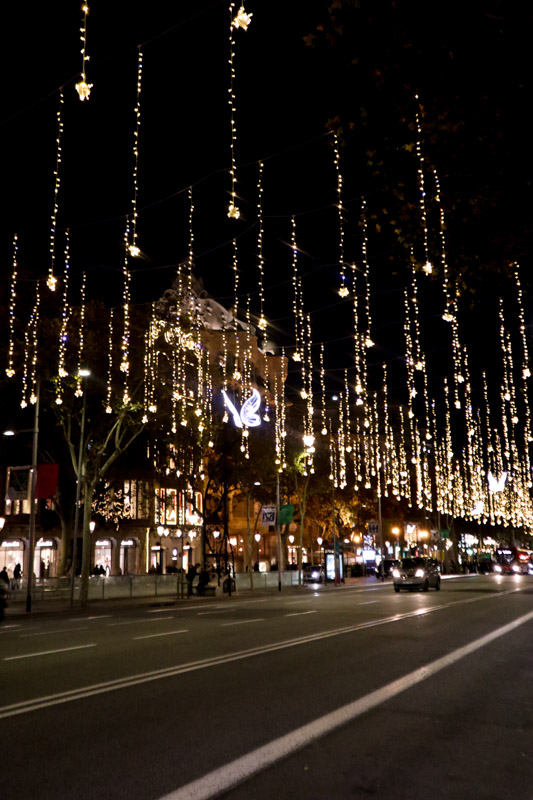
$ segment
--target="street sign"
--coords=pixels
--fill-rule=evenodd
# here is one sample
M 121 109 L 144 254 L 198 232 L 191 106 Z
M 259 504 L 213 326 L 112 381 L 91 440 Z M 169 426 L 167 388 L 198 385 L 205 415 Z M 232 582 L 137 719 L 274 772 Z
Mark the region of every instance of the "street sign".
M 369 535 L 378 536 L 380 532 L 380 525 L 379 521 L 376 520 L 372 520 L 368 522 L 367 526 Z
M 276 505 L 263 505 L 261 515 L 261 524 L 266 525 L 275 525 L 276 521 Z

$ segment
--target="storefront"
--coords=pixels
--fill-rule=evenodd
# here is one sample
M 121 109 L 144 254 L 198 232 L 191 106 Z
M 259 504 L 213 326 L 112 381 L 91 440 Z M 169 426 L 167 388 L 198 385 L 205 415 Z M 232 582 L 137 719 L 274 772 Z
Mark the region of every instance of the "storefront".
M 14 569 L 17 564 L 20 564 L 23 571 L 25 567 L 24 560 L 25 543 L 23 539 L 14 538 L 4 540 L 0 545 L 0 569 L 6 568 L 10 577 L 12 577 Z
M 122 575 L 137 574 L 139 570 L 138 565 L 139 540 L 135 537 L 129 537 L 122 540 L 120 544 L 120 554 L 119 567 Z
M 112 570 L 113 541 L 109 538 L 98 538 L 94 544 L 94 570 L 101 569 L 101 574 L 110 575 Z
M 34 575 L 40 579 L 55 577 L 57 573 L 57 563 L 58 541 L 52 537 L 47 538 L 42 538 L 37 541 L 35 546 L 34 561 Z
M 155 572 L 161 574 L 165 571 L 165 548 L 159 543 L 150 547 L 150 563 L 149 572 Z

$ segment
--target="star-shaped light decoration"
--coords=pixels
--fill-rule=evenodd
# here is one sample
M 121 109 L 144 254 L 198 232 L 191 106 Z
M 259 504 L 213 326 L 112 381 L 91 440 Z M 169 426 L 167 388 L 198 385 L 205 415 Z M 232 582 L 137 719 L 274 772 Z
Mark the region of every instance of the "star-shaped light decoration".
M 134 257 L 138 257 L 140 254 L 140 249 L 137 245 L 133 244 L 131 245 L 130 245 L 128 249 L 131 256 Z
M 228 208 L 228 214 L 227 214 L 229 218 L 239 219 L 240 217 L 240 211 L 237 206 L 234 205 L 234 203 L 231 203 Z
M 253 14 L 247 14 L 245 11 L 244 6 L 241 6 L 236 16 L 232 22 L 232 26 L 236 28 L 240 28 L 246 31 L 250 24 Z
M 433 266 L 428 260 L 424 265 L 422 269 L 426 275 L 431 275 L 433 271 Z
M 267 322 L 265 318 L 262 316 L 261 316 L 258 322 L 258 328 L 263 331 L 266 330 L 267 326 Z
M 88 100 L 90 96 L 90 92 L 94 84 L 89 84 L 83 79 L 75 85 L 76 91 L 78 92 L 79 98 L 82 101 Z
M 348 296 L 349 292 L 348 288 L 343 284 L 340 288 L 339 287 L 338 293 L 341 298 L 344 298 Z
M 50 274 L 47 279 L 47 286 L 51 291 L 55 291 L 57 284 L 57 278 L 54 277 L 53 274 Z

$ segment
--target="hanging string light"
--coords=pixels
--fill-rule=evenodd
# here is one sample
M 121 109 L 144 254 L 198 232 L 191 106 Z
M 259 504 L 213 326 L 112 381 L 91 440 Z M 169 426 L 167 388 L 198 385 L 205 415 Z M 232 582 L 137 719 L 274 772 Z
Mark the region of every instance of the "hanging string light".
M 80 30 L 80 39 L 82 43 L 81 52 L 82 58 L 81 79 L 75 86 L 77 92 L 80 100 L 83 101 L 88 100 L 90 96 L 90 92 L 93 87 L 93 84 L 87 84 L 86 65 L 90 58 L 87 54 L 87 18 L 89 11 L 88 5 L 84 3 L 81 7 L 83 14 Z
M 424 172 L 424 157 L 422 153 L 422 131 L 420 117 L 420 107 L 418 94 L 415 97 L 418 106 L 416 112 L 416 127 L 417 131 L 416 152 L 418 160 L 418 180 L 420 196 L 420 208 L 421 222 L 423 230 L 423 242 L 425 261 L 423 269 L 426 274 L 432 274 L 433 266 L 430 261 L 429 256 L 428 227 L 427 222 L 426 199 Z
M 529 357 L 527 343 L 522 290 L 520 281 L 519 264 L 515 263 L 514 265 L 517 296 L 519 312 L 519 326 L 522 344 L 522 352 L 523 366 L 522 375 L 524 379 L 531 377 L 531 372 L 529 366 Z
M 443 287 L 445 303 L 445 308 L 442 317 L 444 321 L 451 322 L 453 313 L 453 302 L 451 294 L 449 271 L 447 260 L 446 231 L 445 217 L 441 199 L 440 183 L 437 171 L 433 168 L 435 187 L 435 201 L 439 210 L 439 215 L 440 225 L 439 230 L 441 249 L 441 260 L 443 272 Z
M 6 370 L 6 374 L 8 378 L 12 378 L 15 374 L 14 363 L 14 343 L 15 321 L 16 295 L 16 290 L 18 267 L 18 235 L 15 234 L 13 240 L 13 258 L 12 263 L 13 265 L 12 272 L 9 307 L 9 326 L 8 349 L 8 360 Z
M 129 220 L 127 217 L 124 238 L 123 287 L 123 328 L 121 348 L 121 354 L 120 371 L 124 373 L 124 385 L 123 400 L 124 404 L 129 403 L 129 384 L 130 356 L 129 352 L 130 346 L 130 295 L 131 275 L 129 267 L 129 245 L 130 235 Z
M 337 205 L 339 221 L 339 256 L 340 278 L 341 282 L 338 292 L 339 296 L 343 298 L 350 294 L 346 284 L 346 279 L 344 263 L 344 225 L 342 201 L 342 176 L 340 166 L 339 144 L 337 134 L 334 133 L 333 145 L 334 155 L 334 163 L 337 179 Z
M 57 114 L 58 131 L 56 141 L 57 146 L 56 155 L 56 163 L 54 173 L 54 195 L 51 219 L 50 238 L 50 266 L 47 281 L 47 286 L 52 291 L 56 290 L 57 280 L 54 274 L 56 227 L 59 204 L 59 194 L 61 178 L 60 173 L 60 168 L 62 156 L 62 136 L 63 132 L 62 109 L 64 102 L 63 92 L 60 90 L 59 99 L 59 106 Z
M 322 424 L 321 433 L 324 437 L 327 435 L 326 410 L 326 396 L 325 381 L 324 358 L 324 344 L 320 343 L 320 377 L 321 399 L 321 414 Z
M 295 348 L 292 356 L 294 361 L 301 362 L 303 357 L 304 339 L 305 333 L 303 305 L 301 293 L 301 282 L 298 273 L 298 250 L 296 242 L 296 224 L 294 215 L 291 219 L 291 241 L 292 261 L 293 273 L 292 271 L 293 294 L 293 310 L 295 337 Z
M 240 218 L 240 211 L 237 205 L 236 182 L 237 184 L 235 151 L 237 138 L 236 121 L 235 122 L 236 114 L 235 79 L 236 75 L 235 68 L 234 33 L 239 28 L 246 31 L 251 21 L 251 14 L 247 15 L 242 5 L 235 17 L 235 3 L 231 0 L 229 8 L 230 12 L 229 41 L 229 56 L 230 76 L 229 103 L 231 134 L 230 143 L 231 162 L 230 173 L 231 184 L 230 201 L 228 209 L 228 217 L 236 219 Z
M 259 161 L 258 194 L 258 201 L 257 205 L 258 213 L 258 256 L 259 278 L 259 290 L 260 312 L 258 323 L 258 327 L 261 331 L 265 331 L 267 327 L 267 322 L 264 316 L 264 294 L 263 281 L 264 273 L 263 242 L 263 221 L 262 206 L 263 190 L 262 181 L 263 163 Z
M 371 318 L 370 295 L 370 268 L 368 258 L 368 235 L 366 209 L 366 202 L 363 197 L 362 204 L 362 254 L 365 282 L 365 297 L 366 319 L 366 329 L 365 344 L 368 349 L 374 345 L 371 334 L 372 322 Z
M 86 305 L 85 301 L 86 293 L 86 273 L 83 272 L 80 295 L 80 310 L 79 329 L 78 352 L 76 375 L 76 383 L 75 396 L 80 397 L 83 395 L 81 370 L 82 370 L 83 366 L 85 339 L 85 319 Z
M 38 330 L 40 306 L 40 291 L 39 282 L 36 282 L 36 291 L 35 302 L 24 335 L 24 353 L 23 364 L 21 408 L 27 407 L 28 403 L 35 404 L 36 400 L 38 343 Z
M 411 304 L 413 313 L 412 318 L 413 329 L 414 363 L 415 370 L 422 372 L 425 368 L 425 360 L 422 352 L 420 331 L 419 314 L 418 293 L 417 278 L 414 260 L 412 262 L 412 289 Z
M 131 240 L 128 246 L 130 255 L 133 257 L 139 256 L 141 251 L 137 243 L 137 229 L 138 211 L 137 207 L 138 191 L 139 142 L 141 119 L 141 108 L 140 104 L 142 81 L 143 54 L 139 47 L 138 54 L 136 94 L 135 121 L 133 152 L 134 169 L 133 170 L 133 186 L 131 236 Z
M 66 357 L 66 350 L 68 338 L 68 324 L 70 320 L 71 311 L 68 299 L 68 289 L 70 262 L 69 237 L 68 229 L 65 233 L 66 240 L 65 243 L 64 266 L 63 293 L 61 324 L 59 337 L 58 372 L 59 379 L 67 377 L 68 374 L 65 363 Z M 56 386 L 56 404 L 61 405 L 63 401 L 63 390 L 61 380 L 58 380 Z
M 240 368 L 240 346 L 238 324 L 238 289 L 239 283 L 238 260 L 238 255 L 237 240 L 233 239 L 233 261 L 234 283 L 234 326 L 235 348 L 234 358 L 233 381 L 240 381 L 242 378 L 242 374 Z
M 114 310 L 110 309 L 108 341 L 108 363 L 106 387 L 106 402 L 105 411 L 108 415 L 112 413 L 112 389 L 113 367 L 113 340 L 114 318 Z M 150 336 L 151 331 L 151 327 L 150 325 L 148 336 Z M 146 385 L 146 379 L 145 381 L 145 387 Z

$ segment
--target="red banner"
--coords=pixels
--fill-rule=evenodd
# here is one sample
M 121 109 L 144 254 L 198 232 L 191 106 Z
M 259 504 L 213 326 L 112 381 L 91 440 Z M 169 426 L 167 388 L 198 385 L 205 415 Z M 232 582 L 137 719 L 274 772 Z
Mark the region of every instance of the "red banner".
M 57 485 L 59 469 L 59 464 L 42 464 L 37 466 L 37 476 L 35 494 L 35 499 L 46 499 L 54 496 L 57 492 Z

